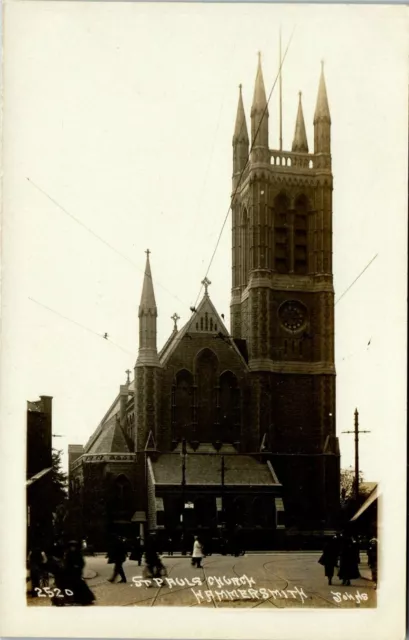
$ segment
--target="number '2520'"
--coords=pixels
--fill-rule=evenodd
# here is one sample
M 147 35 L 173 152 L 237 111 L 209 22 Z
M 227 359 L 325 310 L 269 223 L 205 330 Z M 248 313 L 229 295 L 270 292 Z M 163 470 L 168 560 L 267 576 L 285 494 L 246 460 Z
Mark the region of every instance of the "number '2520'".
M 47 596 L 51 598 L 55 597 L 62 598 L 65 596 L 63 595 L 71 596 L 73 595 L 73 591 L 69 589 L 64 589 L 63 592 L 58 588 L 52 589 L 48 587 L 39 588 L 37 587 L 33 590 L 38 593 L 38 597 L 47 597 Z

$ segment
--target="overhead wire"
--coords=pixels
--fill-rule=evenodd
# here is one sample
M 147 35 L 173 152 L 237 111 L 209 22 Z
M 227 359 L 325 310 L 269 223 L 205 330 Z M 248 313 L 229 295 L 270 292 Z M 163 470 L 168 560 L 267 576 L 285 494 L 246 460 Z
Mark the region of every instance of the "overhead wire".
M 75 222 L 82 227 L 97 239 L 114 252 L 125 260 L 140 272 L 147 276 L 146 272 L 137 265 L 127 256 L 112 245 L 70 212 L 55 199 L 30 178 L 26 177 L 27 181 L 31 184 L 58 208 Z M 155 279 L 155 286 L 158 286 L 183 305 L 187 304 L 158 281 Z
M 28 298 L 28 299 L 38 305 L 65 320 L 72 323 L 93 334 L 103 339 L 119 349 L 125 353 L 134 357 L 135 354 L 132 353 L 120 345 L 116 343 L 108 337 L 105 337 L 103 333 L 100 333 L 86 326 L 81 323 L 66 316 L 37 300 L 31 297 Z

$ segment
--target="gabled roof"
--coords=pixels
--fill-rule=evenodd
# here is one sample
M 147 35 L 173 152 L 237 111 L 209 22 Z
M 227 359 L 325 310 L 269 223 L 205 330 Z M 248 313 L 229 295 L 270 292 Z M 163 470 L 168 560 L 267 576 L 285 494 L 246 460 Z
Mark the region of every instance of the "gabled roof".
M 130 451 L 123 432 L 118 420 L 114 416 L 107 425 L 107 422 L 90 446 L 86 449 L 85 453 L 90 454 L 115 453 L 129 453 Z
M 248 367 L 242 355 L 230 335 L 208 294 L 205 294 L 202 299 L 197 308 L 192 314 L 191 318 L 183 327 L 183 328 L 174 335 L 173 339 L 167 341 L 160 354 L 160 360 L 161 364 L 165 364 L 174 352 L 185 336 L 191 336 L 198 334 L 213 336 L 217 336 L 227 342 L 238 355 L 246 367 Z

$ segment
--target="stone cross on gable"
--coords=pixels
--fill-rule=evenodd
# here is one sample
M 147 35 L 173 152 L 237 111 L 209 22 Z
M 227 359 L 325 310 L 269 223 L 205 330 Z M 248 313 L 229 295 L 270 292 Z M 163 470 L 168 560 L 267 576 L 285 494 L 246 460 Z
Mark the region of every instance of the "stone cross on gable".
M 130 384 L 130 376 L 131 372 L 128 368 L 125 372 L 127 375 L 127 384 Z
M 171 315 L 171 318 L 174 322 L 174 330 L 177 330 L 177 321 L 181 318 L 176 314 L 178 313 L 174 313 L 172 317 Z
M 146 253 L 148 258 L 149 258 L 150 253 L 151 253 L 149 249 L 148 249 L 144 252 Z
M 200 283 L 204 286 L 205 290 L 205 295 L 208 296 L 208 288 L 210 284 L 211 286 L 211 282 L 206 276 L 203 281 Z

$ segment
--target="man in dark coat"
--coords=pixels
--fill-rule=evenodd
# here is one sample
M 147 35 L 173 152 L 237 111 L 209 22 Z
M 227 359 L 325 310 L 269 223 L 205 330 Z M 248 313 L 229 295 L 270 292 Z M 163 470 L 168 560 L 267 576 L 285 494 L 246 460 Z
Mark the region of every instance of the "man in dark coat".
M 120 583 L 126 583 L 126 577 L 122 566 L 126 559 L 127 555 L 125 546 L 124 542 L 121 537 L 117 537 L 109 553 L 108 562 L 114 564 L 114 570 L 113 575 L 109 582 L 114 582 L 118 575 L 121 577 Z
M 83 606 L 92 604 L 96 598 L 83 579 L 82 575 L 85 564 L 79 543 L 75 541 L 70 541 L 65 557 L 63 575 L 64 595 L 68 595 L 67 590 L 72 591 L 71 602 L 74 604 L 78 604 Z
M 141 566 L 142 557 L 143 553 L 141 538 L 137 537 L 133 545 L 130 557 L 130 560 L 133 560 L 138 562 L 138 566 Z
M 328 584 L 331 585 L 334 574 L 334 570 L 338 563 L 338 557 L 339 553 L 338 548 L 338 541 L 336 536 L 334 536 L 326 542 L 324 546 L 323 554 L 319 560 L 319 563 L 324 566 L 325 570 L 325 575 L 328 579 Z
M 343 586 L 351 586 L 351 579 L 356 579 L 360 577 L 359 568 L 359 547 L 357 550 L 357 545 L 350 535 L 344 534 L 341 541 L 340 560 L 340 567 L 338 576 L 342 581 Z

